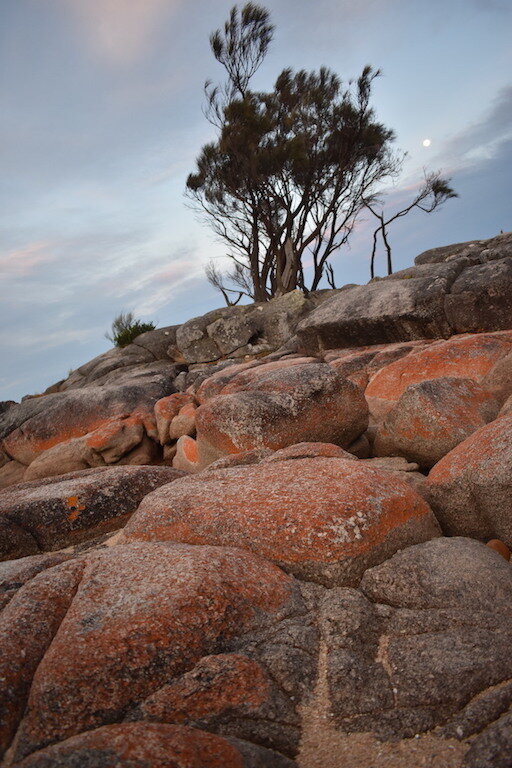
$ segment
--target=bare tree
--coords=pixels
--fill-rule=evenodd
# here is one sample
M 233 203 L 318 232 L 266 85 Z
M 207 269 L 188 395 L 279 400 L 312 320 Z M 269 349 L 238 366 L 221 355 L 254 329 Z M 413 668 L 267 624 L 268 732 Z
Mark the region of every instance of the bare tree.
M 443 179 L 440 171 L 428 173 L 424 172 L 424 181 L 415 197 L 407 206 L 386 219 L 383 210 L 377 211 L 376 206 L 380 199 L 369 200 L 365 199 L 364 203 L 367 209 L 378 219 L 379 223 L 373 234 L 373 241 L 370 265 L 370 274 L 373 279 L 375 275 L 375 261 L 378 237 L 380 235 L 385 246 L 387 257 L 387 271 L 388 275 L 393 273 L 391 248 L 388 238 L 387 227 L 396 220 L 403 217 L 415 208 L 430 214 L 440 208 L 448 199 L 458 197 L 450 185 L 451 179 Z

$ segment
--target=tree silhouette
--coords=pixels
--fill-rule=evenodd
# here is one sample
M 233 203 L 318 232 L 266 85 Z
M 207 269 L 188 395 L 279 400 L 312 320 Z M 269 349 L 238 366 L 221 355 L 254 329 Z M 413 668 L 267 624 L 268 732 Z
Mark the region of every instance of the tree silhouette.
M 376 184 L 396 173 L 400 162 L 391 149 L 394 133 L 377 121 L 370 105 L 372 83 L 380 73 L 366 66 L 357 81 L 344 87 L 339 77 L 325 67 L 316 72 L 283 70 L 271 92 L 253 92 L 248 86 L 268 50 L 274 32 L 266 9 L 249 3 L 241 11 L 234 7 L 223 29 L 211 34 L 210 43 L 215 58 L 226 68 L 228 82 L 219 88 L 206 83 L 207 115 L 218 130 L 217 140 L 202 147 L 195 170 L 187 179 L 187 194 L 220 239 L 228 246 L 227 254 L 235 265 L 227 278 L 237 287 L 228 287 L 226 277 L 210 267 L 209 280 L 226 294 L 247 293 L 258 302 L 297 288 L 316 290 L 324 274 L 329 256 L 346 241 L 362 208 L 376 200 Z M 306 259 L 313 272 L 310 285 L 305 284 L 304 268 Z

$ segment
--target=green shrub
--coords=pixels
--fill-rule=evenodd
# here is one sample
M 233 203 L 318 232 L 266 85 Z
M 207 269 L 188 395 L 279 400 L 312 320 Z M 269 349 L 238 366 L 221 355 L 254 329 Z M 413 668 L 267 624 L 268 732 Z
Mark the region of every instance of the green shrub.
M 126 313 L 121 312 L 114 320 L 111 327 L 111 332 L 105 334 L 105 337 L 117 347 L 124 347 L 131 343 L 139 335 L 148 331 L 154 330 L 156 326 L 153 322 L 146 323 L 136 319 L 131 311 Z

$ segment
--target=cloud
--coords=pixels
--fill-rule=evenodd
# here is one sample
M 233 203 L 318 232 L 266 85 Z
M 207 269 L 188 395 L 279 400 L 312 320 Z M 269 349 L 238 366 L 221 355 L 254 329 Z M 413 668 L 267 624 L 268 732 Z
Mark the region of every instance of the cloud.
M 0 273 L 4 278 L 11 277 L 28 277 L 39 269 L 38 268 L 56 260 L 54 253 L 49 253 L 47 249 L 50 247 L 50 243 L 42 242 L 37 242 L 29 244 L 23 248 L 6 253 L 0 253 Z
M 181 0 L 66 0 L 65 5 L 73 11 L 78 22 L 94 52 L 100 57 L 117 66 L 123 66 L 131 64 L 142 57 L 151 47 L 155 37 L 158 33 L 164 18 L 175 11 L 181 3 Z
M 433 163 L 442 166 L 447 173 L 451 173 L 458 169 L 469 166 L 483 159 L 489 159 L 495 155 L 501 144 L 512 136 L 512 84 L 499 91 L 488 112 L 477 122 L 451 137 L 444 143 L 438 155 L 434 158 Z

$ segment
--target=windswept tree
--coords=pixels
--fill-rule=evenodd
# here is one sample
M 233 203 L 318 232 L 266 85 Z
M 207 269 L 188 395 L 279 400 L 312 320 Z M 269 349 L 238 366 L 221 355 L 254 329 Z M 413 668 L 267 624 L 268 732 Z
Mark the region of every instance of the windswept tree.
M 381 201 L 377 199 L 364 201 L 367 208 L 378 220 L 379 224 L 373 234 L 373 243 L 370 264 L 370 274 L 372 279 L 375 275 L 375 260 L 379 235 L 385 247 L 387 260 L 387 272 L 389 276 L 393 272 L 392 259 L 392 252 L 388 237 L 387 227 L 396 220 L 405 216 L 415 209 L 420 210 L 426 213 L 431 213 L 440 208 L 447 200 L 458 196 L 450 185 L 451 179 L 444 179 L 439 171 L 437 172 L 425 173 L 424 181 L 417 193 L 408 205 L 386 218 L 382 207 L 378 210 Z
M 376 199 L 377 184 L 397 172 L 400 161 L 392 151 L 393 132 L 377 121 L 370 103 L 372 83 L 379 73 L 367 66 L 355 83 L 344 86 L 337 75 L 325 67 L 316 72 L 283 70 L 271 92 L 253 92 L 248 86 L 268 50 L 273 32 L 268 11 L 250 3 L 240 11 L 235 7 L 224 27 L 209 38 L 214 55 L 225 67 L 229 81 L 218 89 L 206 83 L 207 113 L 219 132 L 217 140 L 204 146 L 197 160 L 197 170 L 187 178 L 188 196 L 226 246 L 234 268 L 224 277 L 212 266 L 209 280 L 227 294 L 247 294 L 258 302 L 298 288 L 317 289 L 331 254 L 346 242 L 361 210 Z M 307 287 L 304 273 L 306 264 L 313 274 Z

